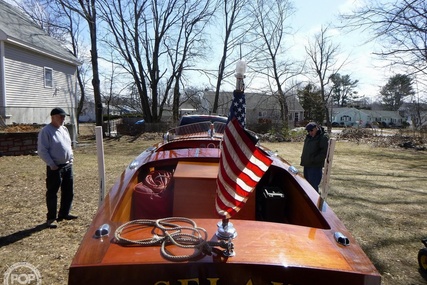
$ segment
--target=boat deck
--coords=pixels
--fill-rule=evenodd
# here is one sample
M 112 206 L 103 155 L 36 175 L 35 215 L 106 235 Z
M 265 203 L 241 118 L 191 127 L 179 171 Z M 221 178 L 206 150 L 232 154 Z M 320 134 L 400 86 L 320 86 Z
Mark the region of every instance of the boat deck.
M 231 220 L 237 232 L 237 237 L 232 240 L 235 256 L 229 257 L 223 256 L 220 249 L 215 249 L 211 255 L 205 253 L 185 261 L 174 261 L 164 257 L 160 246 L 118 245 L 113 234 L 118 227 L 132 220 L 171 217 L 187 217 L 208 232 L 207 241 L 216 242 L 217 223 L 221 221 L 215 210 L 216 181 L 220 152 L 218 148 L 196 147 L 207 143 L 196 141 L 193 148 L 173 148 L 167 145 L 141 154 L 137 159 L 140 163 L 138 167 L 127 169 L 107 196 L 106 200 L 95 217 L 70 267 L 69 284 L 169 284 L 217 284 L 340 284 L 359 285 L 364 284 L 379 285 L 381 278 L 369 259 L 339 219 L 305 179 L 288 171 L 289 164 L 277 157 L 249 198 L 244 208 Z M 144 191 L 139 191 L 147 176 L 156 171 L 164 171 L 170 175 L 163 199 L 154 202 Z M 155 231 L 147 226 L 123 233 L 127 238 L 138 240 L 157 236 Z M 184 249 L 170 244 L 166 250 L 174 255 L 192 254 L 195 249 Z M 110 235 L 99 239 L 94 237 L 95 231 L 107 222 L 111 229 Z M 346 246 L 337 243 L 333 235 L 339 231 L 348 238 L 350 244 Z

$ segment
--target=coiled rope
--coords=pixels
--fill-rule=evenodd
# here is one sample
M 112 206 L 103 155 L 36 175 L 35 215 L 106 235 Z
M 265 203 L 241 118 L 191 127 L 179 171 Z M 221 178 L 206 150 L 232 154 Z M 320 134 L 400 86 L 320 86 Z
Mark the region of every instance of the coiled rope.
M 227 242 L 222 240 L 218 241 L 207 241 L 208 234 L 204 228 L 198 227 L 194 221 L 190 219 L 182 217 L 171 217 L 154 220 L 145 219 L 133 220 L 126 223 L 117 228 L 115 232 L 115 239 L 118 244 L 127 245 L 153 246 L 157 245 L 161 245 L 161 254 L 167 259 L 175 261 L 182 261 L 189 260 L 204 254 L 211 254 L 214 247 L 218 246 L 229 251 L 233 249 L 233 245 L 230 240 Z M 154 234 L 150 237 L 139 239 L 130 239 L 123 237 L 123 234 L 127 232 L 127 230 L 138 230 L 138 228 L 143 229 L 151 227 L 153 229 L 149 232 L 159 232 L 155 230 L 160 230 L 161 234 Z M 187 255 L 175 255 L 168 251 L 166 247 L 172 244 L 182 248 L 190 249 L 194 249 L 194 253 Z M 176 222 L 186 223 L 190 226 L 177 225 Z
M 166 189 L 169 184 L 171 179 L 172 179 L 172 173 L 168 171 L 164 170 L 155 170 L 147 174 L 147 175 L 143 182 L 143 183 L 151 189 L 156 193 L 160 193 Z

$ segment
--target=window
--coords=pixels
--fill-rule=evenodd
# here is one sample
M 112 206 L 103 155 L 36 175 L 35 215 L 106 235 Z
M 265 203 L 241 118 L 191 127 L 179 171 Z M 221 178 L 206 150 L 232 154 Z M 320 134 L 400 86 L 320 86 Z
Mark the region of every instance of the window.
M 45 87 L 48 87 L 53 88 L 53 70 L 50 68 L 45 67 L 44 70 L 44 81 Z
M 352 121 L 351 120 L 351 117 L 347 115 L 345 115 L 341 117 L 341 121 L 348 122 Z

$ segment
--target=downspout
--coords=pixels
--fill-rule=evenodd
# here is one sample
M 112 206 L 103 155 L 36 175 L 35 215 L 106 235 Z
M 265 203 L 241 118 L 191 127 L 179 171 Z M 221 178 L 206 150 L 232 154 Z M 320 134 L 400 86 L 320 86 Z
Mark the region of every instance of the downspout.
M 0 116 L 4 119 L 8 118 L 7 117 L 6 112 L 6 91 L 5 72 L 5 61 L 4 59 L 5 55 L 4 50 L 5 48 L 4 41 L 0 41 L 0 87 L 1 85 L 0 94 Z
M 72 98 L 71 102 L 72 102 L 72 111 L 73 131 L 73 137 L 74 139 L 72 143 L 73 144 L 73 148 L 75 148 L 78 140 L 77 139 L 77 133 L 78 135 L 77 128 L 78 124 L 77 111 L 77 103 L 78 105 L 77 98 L 77 92 L 78 84 L 76 78 L 76 72 L 75 71 L 73 81 L 75 86 L 74 86 L 72 94 L 71 93 Z M 78 66 L 76 69 L 77 70 Z

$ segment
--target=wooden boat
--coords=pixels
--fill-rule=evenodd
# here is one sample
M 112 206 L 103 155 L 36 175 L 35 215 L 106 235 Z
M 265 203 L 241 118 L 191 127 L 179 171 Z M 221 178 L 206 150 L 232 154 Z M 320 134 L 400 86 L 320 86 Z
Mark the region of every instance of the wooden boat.
M 109 192 L 83 239 L 69 269 L 69 285 L 110 284 L 145 284 L 162 285 L 207 284 L 211 285 L 232 284 L 256 284 L 288 285 L 319 284 L 376 285 L 381 284 L 381 277 L 369 259 L 342 223 L 326 203 L 302 176 L 284 159 L 257 143 L 256 148 L 261 151 L 272 161 L 248 197 L 244 206 L 229 219 L 219 216 L 216 206 L 218 180 L 222 151 L 223 133 L 227 127 L 222 123 L 201 122 L 180 127 L 169 131 L 162 142 L 145 150 L 129 165 Z

